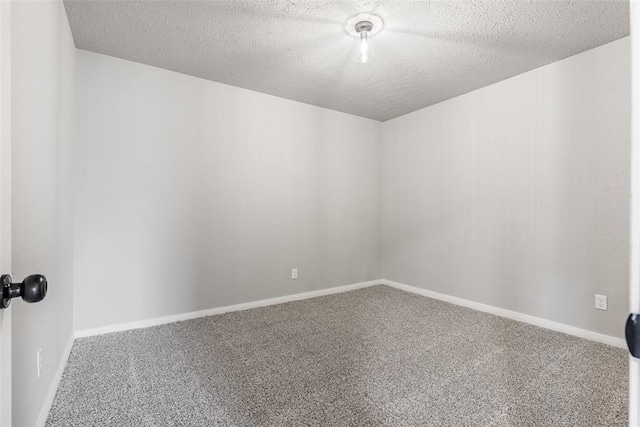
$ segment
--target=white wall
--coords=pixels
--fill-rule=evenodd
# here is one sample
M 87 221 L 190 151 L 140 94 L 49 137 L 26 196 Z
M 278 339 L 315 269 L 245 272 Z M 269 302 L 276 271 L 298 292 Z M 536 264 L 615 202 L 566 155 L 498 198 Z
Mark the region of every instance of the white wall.
M 383 129 L 383 223 L 382 243 L 383 275 L 387 279 L 615 336 L 622 337 L 628 298 L 628 250 L 630 115 L 630 39 L 626 38 L 385 123 Z M 594 293 L 609 295 L 609 312 L 594 310 Z
M 391 121 L 384 124 L 93 53 L 78 50 L 78 138 L 76 177 L 75 318 L 77 331 L 375 279 L 384 278 L 618 337 L 626 311 L 628 254 L 629 40 L 624 39 Z M 594 310 L 594 293 L 609 296 L 609 312 Z M 292 282 L 289 269 L 298 267 L 300 278 Z
M 11 271 L 11 95 L 11 80 L 10 76 L 11 68 L 11 2 L 0 2 L 0 271 L 5 274 Z M 11 424 L 11 343 L 10 336 L 12 327 L 11 322 L 11 310 L 2 309 L 0 313 L 0 426 L 7 426 Z
M 75 265 L 75 322 L 78 330 L 234 304 L 380 278 L 378 263 L 379 191 L 381 123 L 98 54 L 78 50 L 78 138 L 77 217 Z M 291 280 L 291 268 L 298 268 L 299 279 Z
M 13 364 L 12 368 L 13 388 L 13 426 L 35 426 L 40 409 L 47 399 L 57 370 L 73 332 L 72 240 L 71 155 L 73 124 L 75 49 L 62 1 L 35 2 L 31 1 L 14 1 L 12 5 L 12 200 L 13 253 L 12 272 L 14 280 L 21 280 L 31 273 L 41 273 L 47 276 L 50 290 L 45 300 L 36 304 L 27 304 L 19 300 L 12 302 L 13 320 Z M 43 348 L 44 370 L 40 379 L 36 374 L 36 352 Z

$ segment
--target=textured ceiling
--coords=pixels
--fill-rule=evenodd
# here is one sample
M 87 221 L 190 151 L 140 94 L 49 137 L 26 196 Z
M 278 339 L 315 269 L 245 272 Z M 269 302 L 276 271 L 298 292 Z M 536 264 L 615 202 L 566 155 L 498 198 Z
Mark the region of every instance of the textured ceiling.
M 439 1 L 255 0 L 164 1 L 65 0 L 76 47 L 282 97 L 379 120 L 390 119 L 629 35 L 629 6 L 627 0 L 461 0 Z M 375 13 L 384 20 L 384 29 L 371 39 L 376 51 L 376 59 L 367 65 L 354 62 L 356 40 L 346 32 L 345 23 L 357 13 Z

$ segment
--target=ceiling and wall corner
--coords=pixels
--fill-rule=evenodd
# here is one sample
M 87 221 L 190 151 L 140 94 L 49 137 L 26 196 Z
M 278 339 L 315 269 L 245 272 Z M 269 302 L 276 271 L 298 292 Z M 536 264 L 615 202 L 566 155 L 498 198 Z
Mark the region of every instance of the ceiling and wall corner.
M 467 213 L 503 199 L 493 210 L 484 210 L 490 227 L 479 226 L 477 232 L 492 244 L 475 250 L 484 255 L 511 253 L 498 244 L 531 251 L 518 220 L 532 216 L 535 225 L 540 211 L 527 211 L 533 204 L 520 205 L 522 194 L 506 199 L 518 185 L 548 185 L 551 196 L 573 194 L 543 205 L 566 207 L 564 200 L 585 202 L 583 212 L 597 212 L 590 204 L 609 177 L 592 188 L 574 177 L 588 161 L 598 161 L 605 172 L 615 171 L 616 159 L 606 161 L 597 151 L 603 141 L 614 138 L 613 129 L 624 133 L 624 104 L 618 96 L 626 79 L 624 47 L 628 40 L 623 39 L 385 123 L 377 122 L 121 59 L 82 50 L 78 52 L 78 128 L 84 150 L 81 164 L 86 170 L 79 195 L 79 237 L 75 262 L 77 290 L 76 328 L 94 328 L 294 293 L 301 285 L 310 290 L 379 278 L 380 266 L 386 267 L 384 278 L 424 287 L 425 254 L 410 247 L 428 247 L 418 238 L 434 239 L 446 230 L 431 230 L 423 219 L 442 212 L 438 197 Z M 530 289 L 521 290 L 517 280 L 490 280 L 490 275 L 452 263 L 438 267 L 480 276 L 489 283 L 485 295 L 469 294 L 465 298 L 525 312 L 532 307 L 516 305 Z M 114 265 L 137 286 L 132 292 L 157 298 L 141 307 L 136 297 L 123 301 L 116 313 L 98 305 L 114 290 L 109 278 L 95 280 L 94 271 L 108 271 Z M 549 292 L 540 292 L 537 316 L 595 330 L 592 317 L 577 318 L 593 307 L 582 304 L 571 318 L 564 306 L 543 305 Z M 569 241 L 598 234 L 571 234 L 571 205 L 566 212 L 544 211 L 543 232 L 551 226 L 552 236 L 536 247 L 566 236 Z M 540 147 L 553 147 L 541 163 L 552 170 L 547 174 L 519 177 L 530 159 L 518 150 Z M 576 253 L 571 247 L 557 260 L 568 265 L 542 264 L 546 282 L 561 285 L 563 269 L 575 273 Z M 465 199 L 451 183 L 464 182 L 492 161 L 498 162 L 480 178 L 487 185 L 462 189 L 485 199 Z M 599 212 L 614 219 L 626 218 L 628 208 L 617 199 L 606 199 Z M 618 292 L 620 264 L 593 261 L 593 266 L 612 269 L 600 274 Z M 159 283 L 190 283 L 190 292 L 174 297 L 170 293 L 148 291 Z M 439 154 L 419 155 L 434 147 L 455 150 L 456 143 L 466 148 L 448 156 L 448 163 L 429 165 Z M 515 211 L 498 210 L 508 202 L 520 209 L 512 219 L 518 227 L 502 230 L 502 222 L 489 222 Z M 421 126 L 406 126 L 409 137 L 389 138 L 389 131 L 413 120 Z M 586 282 L 591 288 L 579 289 L 582 302 L 595 290 L 594 275 L 589 281 L 571 278 L 577 286 Z M 389 250 L 414 267 L 391 270 Z M 433 249 L 433 258 L 442 260 L 444 250 L 455 246 L 455 239 Z M 609 318 L 617 313 L 624 294 L 610 294 L 613 303 Z M 292 266 L 307 274 L 294 283 L 287 277 Z M 575 159 L 573 169 L 556 167 L 567 155 Z M 583 141 L 592 150 L 575 157 L 572 151 Z M 574 294 L 564 286 L 565 297 L 553 301 L 570 304 Z M 464 105 L 447 116 L 437 115 L 449 105 Z M 388 227 L 391 218 L 407 229 L 406 234 Z M 474 221 L 451 232 L 466 236 Z M 416 144 L 410 151 L 394 150 L 394 144 Z M 617 117 L 604 123 L 598 115 L 617 113 Z M 531 266 L 532 261 L 523 256 L 511 271 L 520 265 Z M 498 264 L 494 264 L 478 262 L 485 273 Z M 616 334 L 611 321 L 601 332 Z M 499 292 L 503 283 L 513 283 L 506 294 Z M 479 162 L 475 169 L 464 167 L 473 158 Z M 588 217 L 579 224 L 592 224 L 601 219 Z M 444 284 L 460 285 L 442 274 Z M 622 147 L 624 137 L 615 137 L 616 148 Z M 561 236 L 553 227 L 570 228 Z M 389 173 L 397 178 L 389 191 Z M 384 240 L 390 233 L 403 241 Z M 579 127 L 581 119 L 593 122 Z M 543 107 L 544 116 L 532 107 Z M 424 196 L 434 192 L 435 201 Z
M 623 0 L 587 1 L 496 1 L 478 0 L 456 1 L 360 1 L 319 0 L 300 2 L 277 0 L 254 1 L 238 0 L 216 1 L 105 1 L 64 0 L 77 48 L 108 55 L 215 81 L 382 121 L 397 117 L 613 41 L 629 34 L 629 3 Z M 376 51 L 375 61 L 359 65 L 353 60 L 356 43 L 345 27 L 348 19 L 361 12 L 375 13 L 385 21 L 384 30 L 372 38 Z

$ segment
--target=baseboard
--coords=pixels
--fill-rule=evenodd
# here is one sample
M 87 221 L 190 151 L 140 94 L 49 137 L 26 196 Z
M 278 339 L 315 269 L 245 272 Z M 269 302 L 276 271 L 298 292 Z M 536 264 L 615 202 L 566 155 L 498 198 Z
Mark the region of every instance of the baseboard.
M 71 334 L 69 338 L 61 359 L 59 363 L 54 377 L 48 393 L 42 406 L 36 422 L 36 427 L 44 427 L 51 408 L 68 360 L 74 341 L 74 334 Z
M 525 323 L 560 332 L 579 337 L 621 348 L 627 348 L 625 340 L 607 335 L 594 332 L 545 319 L 513 311 L 468 300 L 412 286 L 384 279 L 380 281 L 385 285 L 409 292 L 458 305 Z
M 371 281 L 313 291 L 234 305 L 221 307 L 138 321 L 116 324 L 103 327 L 76 331 L 75 338 L 80 338 L 116 332 L 143 328 L 230 312 L 279 304 L 287 302 L 306 299 L 364 288 L 375 285 L 382 284 L 409 292 L 507 318 L 556 331 L 621 348 L 627 348 L 624 339 L 594 332 L 553 321 L 456 297 L 384 279 Z M 58 382 L 62 374 L 62 369 L 56 376 Z M 51 403 L 55 394 L 54 389 L 50 397 Z M 66 349 L 70 352 L 71 341 Z M 67 351 L 64 361 L 66 364 Z
M 256 301 L 234 305 L 185 313 L 138 321 L 117 324 L 96 328 L 76 331 L 75 337 L 80 338 L 99 335 L 127 330 L 131 330 L 166 324 L 181 321 L 242 310 L 279 304 L 287 302 L 312 298 L 326 295 L 335 294 L 382 284 L 381 280 L 370 281 L 296 294 Z

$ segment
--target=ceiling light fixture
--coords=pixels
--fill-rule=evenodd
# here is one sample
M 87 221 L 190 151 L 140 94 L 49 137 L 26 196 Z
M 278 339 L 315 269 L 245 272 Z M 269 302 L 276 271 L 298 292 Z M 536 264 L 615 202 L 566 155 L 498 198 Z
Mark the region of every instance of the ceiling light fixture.
M 360 21 L 354 27 L 356 32 L 359 36 L 358 45 L 358 52 L 356 58 L 357 61 L 361 63 L 367 63 L 372 61 L 375 57 L 375 53 L 370 41 L 369 36 L 373 29 L 373 24 L 369 21 Z
M 375 54 L 372 44 L 372 39 L 374 39 L 376 45 L 378 45 L 377 35 L 381 32 L 384 27 L 384 22 L 380 16 L 372 13 L 360 13 L 349 18 L 345 24 L 344 30 L 350 36 L 356 38 L 356 42 L 349 55 L 353 55 L 353 59 L 360 63 L 367 63 L 373 61 Z M 376 47 L 382 47 L 381 45 Z

